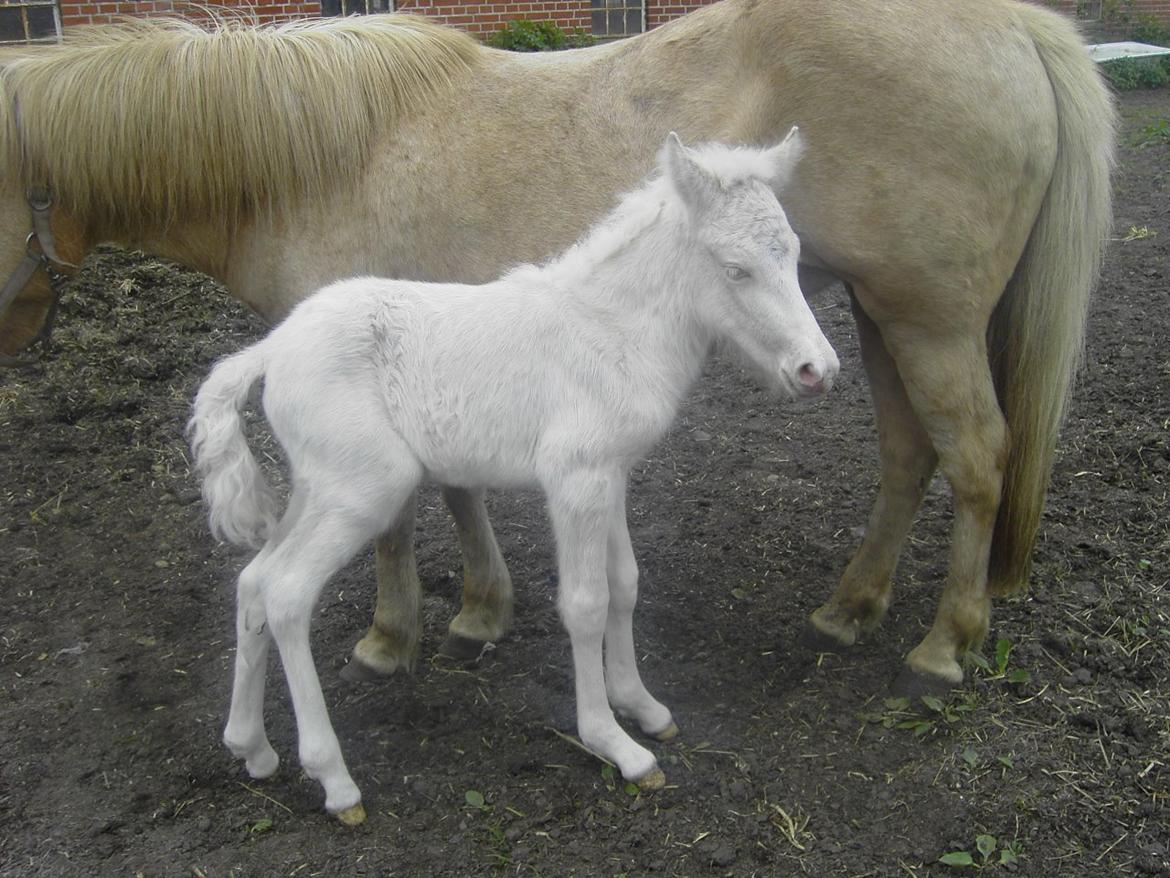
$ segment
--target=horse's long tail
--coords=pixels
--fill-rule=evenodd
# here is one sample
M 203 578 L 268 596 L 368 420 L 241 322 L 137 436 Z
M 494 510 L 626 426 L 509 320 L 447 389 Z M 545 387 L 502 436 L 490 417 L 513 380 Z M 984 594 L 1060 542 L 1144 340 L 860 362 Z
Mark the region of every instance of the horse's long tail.
M 219 361 L 197 393 L 188 432 L 196 469 L 202 479 L 202 494 L 209 508 L 210 527 L 214 536 L 238 545 L 259 547 L 273 531 L 278 508 L 276 495 L 265 479 L 246 441 L 241 413 L 250 389 L 266 371 L 262 343 Z
M 1054 174 L 1020 262 L 988 329 L 995 385 L 1009 426 L 1011 445 L 991 551 L 989 586 L 995 594 L 1011 593 L 1025 586 L 1031 569 L 1031 557 L 1050 476 L 1057 438 L 1083 351 L 1090 293 L 1095 283 L 1111 223 L 1111 172 L 1113 167 L 1115 115 L 1111 97 L 1073 26 L 1056 14 L 1023 3 L 1018 6 L 1050 80 L 1057 108 L 1058 142 Z

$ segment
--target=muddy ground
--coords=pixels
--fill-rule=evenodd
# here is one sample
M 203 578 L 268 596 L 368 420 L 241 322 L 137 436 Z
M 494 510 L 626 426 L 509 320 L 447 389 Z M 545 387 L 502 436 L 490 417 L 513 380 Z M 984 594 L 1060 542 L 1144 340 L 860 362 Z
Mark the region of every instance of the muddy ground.
M 683 733 L 676 743 L 654 746 L 671 784 L 663 793 L 633 796 L 609 770 L 554 731 L 572 704 L 568 645 L 554 611 L 552 546 L 538 495 L 492 496 L 493 518 L 517 587 L 516 631 L 470 669 L 432 659 L 457 602 L 459 561 L 450 523 L 433 490 L 423 496 L 418 545 L 428 628 L 417 673 L 368 687 L 343 684 L 337 673 L 370 617 L 373 558 L 363 555 L 328 588 L 314 628 L 314 647 L 334 722 L 370 815 L 365 826 L 348 830 L 323 813 L 321 792 L 296 767 L 292 715 L 280 677 L 269 688 L 269 730 L 283 763 L 274 779 L 253 783 L 220 744 L 233 652 L 233 579 L 247 557 L 210 539 L 181 435 L 190 397 L 212 360 L 257 336 L 262 326 L 207 280 L 141 256 L 105 250 L 89 261 L 64 305 L 54 354 L 36 367 L 0 375 L 0 868 L 2 876 L 288 876 L 949 875 L 943 856 L 1029 876 L 1170 875 L 1170 282 L 1170 91 L 1125 95 L 1116 237 L 1093 310 L 1087 365 L 1061 450 L 1029 595 L 997 604 L 984 669 L 971 666 L 969 685 L 946 702 L 888 702 L 888 684 L 932 618 L 944 563 L 950 508 L 945 484 L 936 481 L 899 571 L 895 605 L 880 632 L 845 655 L 811 655 L 798 642 L 808 614 L 827 596 L 857 540 L 875 490 L 875 431 L 843 291 L 816 300 L 818 316 L 842 355 L 844 378 L 827 403 L 808 408 L 773 401 L 728 364 L 713 363 L 669 438 L 633 476 L 629 519 L 644 583 L 636 624 L 647 682 L 674 711 Z

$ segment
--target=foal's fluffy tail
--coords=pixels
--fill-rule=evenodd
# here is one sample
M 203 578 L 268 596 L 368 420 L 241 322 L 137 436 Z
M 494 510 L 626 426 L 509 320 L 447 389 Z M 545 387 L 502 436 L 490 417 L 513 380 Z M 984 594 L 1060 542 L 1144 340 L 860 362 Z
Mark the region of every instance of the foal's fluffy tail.
M 1000 509 L 994 530 L 988 583 L 995 594 L 1011 593 L 1026 584 L 1058 435 L 1083 348 L 1089 300 L 1111 225 L 1110 177 L 1113 163 L 1115 117 L 1110 94 L 1072 26 L 1062 16 L 1022 3 L 1019 9 L 1048 75 L 1056 103 L 1058 131 L 1056 163 L 1049 188 L 1016 273 L 993 318 L 989 334 L 996 385 L 1009 427 L 1011 442 Z
M 197 472 L 202 477 L 202 494 L 208 506 L 211 531 L 215 537 L 235 544 L 257 548 L 272 534 L 279 506 L 276 496 L 264 477 L 245 439 L 241 413 L 250 389 L 264 373 L 266 366 L 261 345 L 255 345 L 237 354 L 226 358 L 218 363 L 198 391 L 187 430 Z

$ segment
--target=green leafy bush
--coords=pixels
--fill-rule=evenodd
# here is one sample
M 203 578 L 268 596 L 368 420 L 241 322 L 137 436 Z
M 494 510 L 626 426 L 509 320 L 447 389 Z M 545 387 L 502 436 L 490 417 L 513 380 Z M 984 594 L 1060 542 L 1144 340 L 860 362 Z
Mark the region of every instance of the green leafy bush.
M 575 48 L 591 45 L 595 42 L 594 38 L 579 27 L 567 32 L 551 21 L 534 21 L 526 19 L 518 19 L 510 22 L 500 30 L 490 35 L 485 41 L 487 45 L 497 48 L 523 52 L 546 51 Z
M 1101 65 L 1103 73 L 1114 88 L 1121 91 L 1164 87 L 1170 83 L 1170 56 L 1146 58 L 1124 58 L 1106 62 Z M 1170 24 L 1163 23 L 1148 13 L 1134 13 L 1131 3 L 1114 1 L 1114 5 L 1107 17 L 1127 34 L 1124 38 L 1138 42 L 1170 48 Z
M 1130 38 L 1135 41 L 1150 44 L 1170 47 L 1170 24 L 1164 24 L 1151 15 L 1142 14 L 1138 16 L 1137 20 L 1132 26 Z
M 1102 70 L 1111 85 L 1119 91 L 1160 88 L 1170 84 L 1170 55 L 1152 58 L 1122 58 L 1101 63 Z

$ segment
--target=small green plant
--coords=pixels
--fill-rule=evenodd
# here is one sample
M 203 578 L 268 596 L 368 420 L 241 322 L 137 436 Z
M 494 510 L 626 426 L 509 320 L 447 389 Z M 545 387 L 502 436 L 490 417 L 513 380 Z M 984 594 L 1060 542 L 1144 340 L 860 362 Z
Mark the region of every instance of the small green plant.
M 1152 238 L 1157 236 L 1157 231 L 1146 226 L 1139 227 L 1135 226 L 1131 226 L 1125 236 L 1119 239 L 1123 243 Z
M 548 51 L 582 47 L 594 44 L 594 38 L 579 27 L 567 32 L 551 21 L 534 21 L 527 19 L 518 19 L 507 23 L 503 28 L 487 37 L 485 41 L 487 45 L 501 49 L 520 52 Z
M 968 770 L 971 771 L 977 770 L 983 761 L 977 751 L 972 747 L 968 745 L 964 749 L 960 755 L 961 760 Z
M 987 679 L 994 681 L 1001 681 L 1013 684 L 1020 684 L 1027 683 L 1030 679 L 1030 674 L 1026 669 L 1018 668 L 1009 670 L 1008 666 L 1013 646 L 1010 640 L 1001 637 L 996 643 L 993 659 L 990 661 L 980 653 L 973 652 L 969 654 L 970 661 L 983 672 Z
M 480 828 L 489 859 L 498 868 L 507 867 L 510 862 L 510 845 L 500 818 L 481 792 L 477 790 L 472 789 L 465 791 L 464 798 L 465 807 L 478 812 L 483 816 Z M 517 815 L 521 813 L 505 806 L 504 810 Z
M 882 712 L 863 714 L 862 718 L 869 722 L 881 724 L 884 728 L 910 730 L 916 737 L 921 737 L 958 722 L 975 707 L 973 697 L 961 693 L 948 700 L 930 695 L 922 696 L 916 705 L 908 698 L 902 697 L 888 698 L 883 701 L 884 708 Z
M 955 868 L 973 868 L 979 871 L 995 866 L 1005 866 L 1018 864 L 1021 854 L 1019 842 L 1015 840 L 1001 847 L 994 835 L 982 834 L 975 838 L 975 846 L 977 857 L 967 850 L 959 850 L 948 852 L 939 858 L 939 862 Z
M 608 791 L 614 791 L 617 787 L 617 780 L 618 776 L 616 768 L 611 764 L 607 763 L 601 767 L 601 775 Z M 641 791 L 637 784 L 632 782 L 626 781 L 622 787 L 624 793 L 629 796 L 636 797 L 640 795 Z

